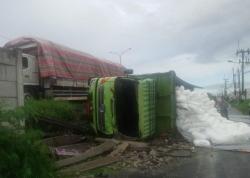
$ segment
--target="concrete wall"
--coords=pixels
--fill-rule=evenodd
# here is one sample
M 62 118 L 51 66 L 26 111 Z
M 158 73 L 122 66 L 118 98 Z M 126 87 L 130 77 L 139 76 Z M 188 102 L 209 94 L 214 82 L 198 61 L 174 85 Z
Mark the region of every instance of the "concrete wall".
M 16 108 L 14 107 L 23 105 L 24 101 L 23 96 L 23 85 L 22 76 L 21 51 L 17 50 L 12 50 L 8 49 L 0 48 L 0 102 L 3 103 L 5 108 Z

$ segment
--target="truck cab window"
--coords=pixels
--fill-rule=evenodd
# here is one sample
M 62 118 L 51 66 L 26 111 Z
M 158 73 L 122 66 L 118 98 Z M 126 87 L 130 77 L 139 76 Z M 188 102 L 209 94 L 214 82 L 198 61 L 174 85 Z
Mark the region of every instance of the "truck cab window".
M 22 57 L 22 68 L 24 69 L 28 68 L 28 58 L 26 57 Z

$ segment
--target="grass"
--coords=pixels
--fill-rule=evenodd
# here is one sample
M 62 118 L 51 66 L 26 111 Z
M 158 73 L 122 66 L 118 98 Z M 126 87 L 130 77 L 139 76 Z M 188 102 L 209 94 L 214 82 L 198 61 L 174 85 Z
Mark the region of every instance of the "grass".
M 13 110 L 5 110 L 1 108 L 1 102 L 0 105 L 0 172 L 0 178 L 53 178 L 58 176 L 54 168 L 54 160 L 50 156 L 49 148 L 41 142 L 42 134 L 43 133 L 33 128 L 37 128 L 41 129 L 36 121 L 41 118 L 48 118 L 69 121 L 77 121 L 82 119 L 84 114 L 82 104 L 77 104 L 64 101 L 44 100 L 31 100 L 26 102 L 25 106 L 17 108 Z M 27 122 L 34 121 L 35 127 L 24 128 L 23 123 Z M 2 123 L 9 123 L 3 127 Z M 54 128 L 52 128 L 53 132 Z
M 55 125 L 49 125 L 46 123 L 39 121 L 39 119 L 51 119 L 65 121 L 69 122 L 73 124 L 81 124 L 78 126 L 82 126 L 82 133 L 91 132 L 91 130 L 89 124 L 86 119 L 84 120 L 85 115 L 84 114 L 84 107 L 83 103 L 74 103 L 66 101 L 58 101 L 46 99 L 42 99 L 44 100 L 30 100 L 26 102 L 24 107 L 21 108 L 26 119 L 26 126 L 29 128 L 34 128 L 42 130 L 45 132 L 50 133 L 58 133 L 63 132 L 66 130 L 61 127 L 59 127 Z
M 23 121 L 24 111 L 20 107 L 15 110 L 6 110 L 0 109 L 0 159 L 0 178 L 52 178 L 56 177 L 54 166 L 54 161 L 50 158 L 49 151 L 47 146 L 41 142 L 41 132 L 34 130 L 28 130 L 24 131 L 20 121 Z M 9 124 L 3 125 L 4 122 Z
M 1 146 L 0 155 L 1 159 L 0 160 L 0 177 L 3 178 L 52 178 L 56 177 L 52 159 L 50 159 L 49 155 L 49 151 L 47 147 L 40 141 L 40 137 L 38 132 L 33 131 L 29 131 L 21 134 L 13 132 L 10 130 L 1 128 L 0 133 L 0 148 Z
M 42 118 L 58 119 L 63 120 L 69 121 L 73 120 L 77 120 L 81 119 L 82 116 L 83 118 L 83 108 L 84 107 L 79 104 L 72 103 L 65 101 L 59 101 L 43 99 L 44 100 L 30 100 L 26 102 L 24 107 L 23 108 L 25 115 L 30 119 L 36 120 Z
M 16 127 L 23 121 L 28 129 L 32 128 L 35 129 L 39 129 L 51 133 L 57 133 L 65 131 L 64 128 L 53 125 L 49 125 L 44 122 L 38 120 L 41 119 L 50 119 L 66 121 L 79 126 L 80 129 L 82 129 L 82 133 L 92 133 L 92 129 L 90 125 L 89 120 L 85 119 L 86 115 L 84 112 L 84 103 L 74 103 L 66 101 L 58 101 L 47 99 L 43 99 L 41 100 L 30 100 L 26 102 L 24 106 L 17 108 L 13 110 L 6 110 L 1 109 L 4 104 L 0 102 L 0 115 L 5 115 L 1 118 L 8 118 L 8 122 L 9 122 Z
M 231 105 L 237 109 L 244 114 L 249 114 L 250 108 L 250 99 L 245 100 L 239 101 L 235 100 L 231 101 Z

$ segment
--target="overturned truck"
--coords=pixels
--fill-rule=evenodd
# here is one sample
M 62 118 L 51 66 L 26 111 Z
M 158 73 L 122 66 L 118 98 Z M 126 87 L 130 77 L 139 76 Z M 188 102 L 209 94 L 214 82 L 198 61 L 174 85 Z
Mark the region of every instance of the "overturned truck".
M 184 81 L 177 77 L 174 71 L 171 71 L 166 73 L 159 73 L 140 75 L 131 75 L 127 77 L 113 77 L 95 78 L 91 80 L 89 93 L 90 107 L 92 121 L 92 125 L 96 133 L 107 135 L 122 134 L 131 137 L 138 137 L 143 139 L 169 131 L 174 133 L 176 129 L 176 103 L 175 90 L 176 86 L 183 86 L 188 89 L 193 89 L 197 87 Z

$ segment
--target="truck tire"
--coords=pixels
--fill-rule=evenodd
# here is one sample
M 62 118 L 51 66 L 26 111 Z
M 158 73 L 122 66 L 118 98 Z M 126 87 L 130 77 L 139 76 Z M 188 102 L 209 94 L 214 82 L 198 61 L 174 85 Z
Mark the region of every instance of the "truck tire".
M 27 101 L 33 99 L 33 97 L 31 93 L 24 93 L 24 101 Z

